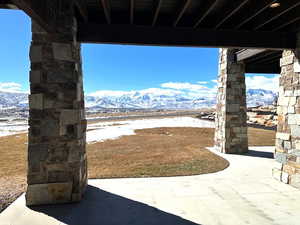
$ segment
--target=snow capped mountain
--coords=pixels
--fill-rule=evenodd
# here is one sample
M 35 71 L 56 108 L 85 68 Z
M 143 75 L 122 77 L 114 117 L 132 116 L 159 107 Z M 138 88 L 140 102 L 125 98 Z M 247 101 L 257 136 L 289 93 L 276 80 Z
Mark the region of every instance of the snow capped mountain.
M 259 89 L 249 89 L 247 92 L 247 105 L 250 106 L 266 105 L 270 105 L 274 103 L 277 99 L 277 93 L 275 93 L 269 90 Z
M 112 91 L 99 91 L 85 97 L 85 104 L 87 108 L 115 108 L 162 109 L 193 109 L 207 107 L 212 107 L 215 105 L 216 101 L 215 95 L 200 96 L 188 94 L 182 91 L 156 88 L 152 88 L 139 91 L 120 92 Z M 266 105 L 270 105 L 276 100 L 277 94 L 269 90 L 257 89 L 249 89 L 247 92 L 247 102 L 248 106 Z M 24 108 L 28 106 L 28 94 L 22 93 L 0 92 L 0 109 L 15 108 Z
M 28 94 L 24 93 L 18 93 L 20 92 L 15 93 L 11 92 L 4 92 L 0 91 L 0 109 L 15 108 L 23 108 L 28 106 Z
M 205 97 L 190 95 L 183 92 L 175 91 L 171 90 L 153 89 L 148 89 L 140 91 L 135 91 L 120 93 L 114 93 L 112 94 L 106 91 L 102 92 L 94 93 L 93 96 L 86 96 L 86 107 L 115 108 L 143 108 L 148 109 L 152 108 L 157 109 L 193 109 L 207 107 L 213 107 L 216 103 L 216 99 L 215 95 L 209 95 Z M 276 100 L 277 94 L 273 92 L 268 90 L 258 89 L 248 89 L 247 92 L 247 106 L 268 105 L 272 104 Z

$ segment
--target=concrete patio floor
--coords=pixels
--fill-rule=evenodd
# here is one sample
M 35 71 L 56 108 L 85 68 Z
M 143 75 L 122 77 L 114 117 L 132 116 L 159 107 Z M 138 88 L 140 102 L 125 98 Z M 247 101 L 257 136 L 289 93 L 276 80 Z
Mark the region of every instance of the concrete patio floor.
M 241 225 L 245 224 L 266 225 L 300 225 L 300 190 L 274 180 L 271 175 L 274 164 L 273 155 L 273 147 L 251 147 L 248 155 L 226 155 L 217 153 L 229 161 L 230 165 L 226 170 L 217 173 L 185 177 L 157 178 L 105 179 L 89 180 L 89 184 L 85 198 L 81 203 L 51 206 L 25 207 L 24 194 L 20 197 L 0 215 L 0 225 L 46 225 L 50 224 L 93 225 L 189 225 L 197 224 L 210 225 Z

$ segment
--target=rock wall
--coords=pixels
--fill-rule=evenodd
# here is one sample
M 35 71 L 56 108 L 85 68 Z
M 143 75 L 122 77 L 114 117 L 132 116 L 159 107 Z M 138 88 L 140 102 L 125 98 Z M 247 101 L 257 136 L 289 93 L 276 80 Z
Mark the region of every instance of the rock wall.
M 299 57 L 299 52 L 294 52 L 286 49 L 283 53 L 280 63 L 281 69 L 280 86 L 277 110 L 278 118 L 278 122 L 276 138 L 276 145 L 275 158 L 278 163 L 276 168 L 273 169 L 273 176 L 277 179 L 285 183 L 290 184 L 300 189 L 300 70 Z
M 36 23 L 32 22 L 32 41 L 30 51 L 31 68 L 30 75 L 30 85 L 31 93 L 29 97 L 30 114 L 29 125 L 28 166 L 28 187 L 26 195 L 26 199 L 27 205 L 34 205 L 72 202 L 81 200 L 84 191 L 87 184 L 87 163 L 85 145 L 86 119 L 85 121 L 84 100 L 80 47 L 80 43 L 76 42 L 77 25 L 75 19 L 66 12 L 64 18 L 62 18 L 59 34 L 53 34 L 45 33 Z
M 219 65 L 218 86 L 218 90 L 216 110 L 216 116 L 215 123 L 216 127 L 215 132 L 215 146 L 220 152 L 237 154 L 248 152 L 247 122 L 246 93 L 244 70 L 244 64 L 240 63 L 237 63 L 235 58 L 234 49 L 226 49 L 222 48 L 219 53 Z

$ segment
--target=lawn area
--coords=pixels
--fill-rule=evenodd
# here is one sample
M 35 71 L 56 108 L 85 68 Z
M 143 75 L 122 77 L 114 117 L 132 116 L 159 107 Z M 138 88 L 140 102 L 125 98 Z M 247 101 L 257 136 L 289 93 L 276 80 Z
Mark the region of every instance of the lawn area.
M 136 130 L 137 135 L 128 136 L 124 136 L 118 139 L 95 143 L 87 145 L 89 169 L 89 178 L 135 177 L 162 176 L 174 176 L 210 173 L 222 170 L 228 166 L 228 162 L 222 158 L 205 149 L 205 147 L 213 146 L 213 141 L 214 129 L 210 128 L 155 128 L 151 129 Z M 27 134 L 20 134 L 0 138 L 0 210 L 12 201 L 24 191 L 26 187 Z M 259 145 L 274 145 L 275 141 L 275 131 L 249 128 L 249 146 Z

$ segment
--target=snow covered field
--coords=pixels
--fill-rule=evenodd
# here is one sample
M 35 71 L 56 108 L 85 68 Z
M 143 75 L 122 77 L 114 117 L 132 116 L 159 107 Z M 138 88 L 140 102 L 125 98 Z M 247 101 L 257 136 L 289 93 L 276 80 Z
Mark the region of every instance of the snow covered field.
M 102 141 L 109 139 L 115 139 L 125 135 L 134 135 L 135 133 L 134 131 L 138 129 L 154 128 L 161 127 L 197 127 L 214 128 L 214 122 L 202 120 L 189 117 L 176 117 L 174 118 L 152 119 L 129 120 L 125 121 L 101 122 L 89 125 L 87 135 L 87 142 L 90 143 Z
M 214 127 L 214 123 L 210 121 L 201 120 L 190 117 L 176 117 L 174 118 L 150 119 L 129 120 L 123 121 L 104 122 L 100 122 L 88 125 L 87 138 L 87 143 L 92 143 L 102 141 L 109 139 L 115 139 L 125 135 L 133 135 L 136 133 L 134 131 L 138 129 L 154 128 L 161 127 L 199 127 L 212 128 Z M 21 133 L 26 133 L 28 129 L 28 126 L 26 122 L 18 121 L 20 122 L 15 122 L 0 122 L 0 136 L 6 136 Z
M 0 137 L 2 136 L 6 136 L 21 133 L 26 133 L 28 130 L 28 124 L 26 120 L 22 121 L 6 121 L 0 122 Z

